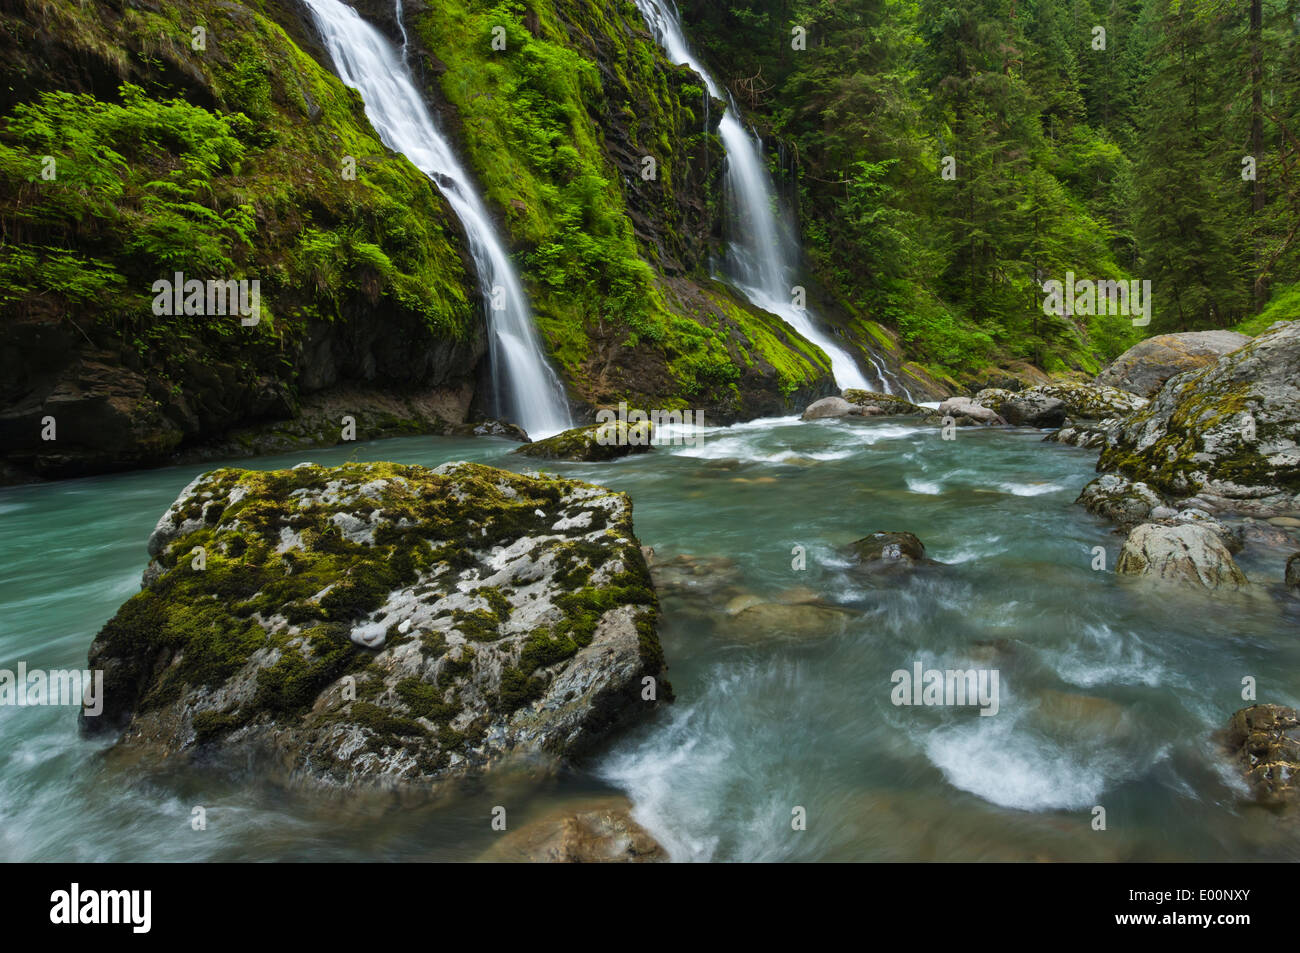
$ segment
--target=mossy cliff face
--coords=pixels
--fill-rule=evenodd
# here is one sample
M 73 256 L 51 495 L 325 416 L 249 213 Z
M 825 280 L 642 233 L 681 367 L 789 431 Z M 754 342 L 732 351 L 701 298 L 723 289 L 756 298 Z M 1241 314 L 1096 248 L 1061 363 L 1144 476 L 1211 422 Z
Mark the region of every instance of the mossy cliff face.
M 432 184 L 406 160 L 388 152 L 370 128 L 358 97 L 332 75 L 297 2 L 283 0 L 232 3 L 215 0 L 0 0 L 0 173 L 8 185 L 0 194 L 0 312 L 0 436 L 10 465 L 48 477 L 159 463 L 179 448 L 212 438 L 241 423 L 294 416 L 302 396 L 341 386 L 381 386 L 388 391 L 465 393 L 486 343 L 458 224 Z M 187 279 L 260 282 L 260 322 L 245 327 L 239 315 L 156 315 L 153 283 L 179 272 Z M 45 416 L 55 417 L 56 439 L 41 439 Z M 466 397 L 454 409 L 464 420 Z
M 332 469 L 306 464 L 284 471 L 216 470 L 196 478 L 162 517 L 151 537 L 144 587 L 104 626 L 89 650 L 90 666 L 104 669 L 107 703 L 101 719 L 82 719 L 87 731 L 123 731 L 119 744 L 169 756 L 256 756 L 286 778 L 328 785 L 415 783 L 482 766 L 511 753 L 580 754 L 610 730 L 671 697 L 656 629 L 657 600 L 631 521 L 631 501 L 624 495 L 576 481 L 525 476 L 464 462 L 431 469 L 389 464 L 352 464 Z
M 528 3 L 443 1 L 404 4 L 410 53 L 430 101 L 445 103 L 443 112 L 517 249 L 540 329 L 574 396 L 589 407 L 619 403 L 662 409 L 696 407 L 718 422 L 791 411 L 834 390 L 828 362 L 823 353 L 771 314 L 758 311 L 711 279 L 710 260 L 720 253 L 722 146 L 716 134 L 723 103 L 709 98 L 698 75 L 665 59 L 633 3 L 598 0 L 532 0 Z M 358 8 L 385 25 L 384 5 L 364 1 Z
M 1300 321 L 1279 322 L 1246 346 L 1222 357 L 1210 367 L 1171 378 L 1148 405 L 1123 420 L 1109 435 L 1097 469 L 1119 472 L 1172 498 L 1197 498 L 1214 509 L 1263 514 L 1300 510 Z

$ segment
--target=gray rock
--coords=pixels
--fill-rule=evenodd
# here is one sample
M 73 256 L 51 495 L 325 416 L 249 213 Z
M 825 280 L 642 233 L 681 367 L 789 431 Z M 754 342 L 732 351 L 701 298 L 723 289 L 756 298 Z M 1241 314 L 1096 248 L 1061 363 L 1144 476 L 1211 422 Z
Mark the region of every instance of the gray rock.
M 1238 590 L 1249 586 L 1247 578 L 1237 565 L 1218 534 L 1210 527 L 1193 523 L 1172 526 L 1147 523 L 1137 526 L 1130 534 L 1121 551 L 1116 567 L 1116 573 L 1213 590 Z
M 806 421 L 810 420 L 842 417 L 862 414 L 862 408 L 841 397 L 830 396 L 819 400 L 810 405 L 804 410 L 801 419 Z
M 970 398 L 964 397 L 953 397 L 939 405 L 938 418 L 951 417 L 960 426 L 983 425 L 1005 425 L 1007 421 L 995 411 L 978 403 Z
M 1300 509 L 1300 321 L 1279 322 L 1245 346 L 1222 357 L 1214 365 L 1171 378 L 1148 405 L 1122 421 L 1100 455 L 1098 470 L 1121 472 L 1131 479 L 1143 481 L 1173 500 L 1195 496 L 1217 511 L 1233 511 L 1248 515 L 1269 516 Z
M 1065 421 L 1068 412 L 1064 401 L 1047 395 L 1038 387 L 1018 393 L 997 389 L 989 389 L 979 392 L 975 398 L 975 402 L 996 412 L 1012 425 L 1041 428 L 1060 427 Z
M 1139 481 L 1132 481 L 1114 474 L 1106 474 L 1085 485 L 1076 501 L 1090 512 L 1109 520 L 1126 529 L 1147 521 L 1155 509 L 1163 505 L 1160 496 L 1146 484 Z
M 1239 349 L 1251 341 L 1250 336 L 1226 330 L 1212 330 L 1161 335 L 1144 340 L 1125 352 L 1098 375 L 1094 382 L 1117 388 L 1142 397 L 1151 397 L 1171 378 L 1186 371 L 1198 369 L 1213 363 L 1223 355 Z
M 476 464 L 446 463 L 436 469 L 376 462 L 328 468 L 307 464 L 281 471 L 216 470 L 189 483 L 149 537 L 152 556 L 145 589 L 123 605 L 90 646 L 90 668 L 105 670 L 105 712 L 81 722 L 87 734 L 122 730 L 118 745 L 180 764 L 194 757 L 268 769 L 280 780 L 338 787 L 419 784 L 486 766 L 507 755 L 528 754 L 565 758 L 586 752 L 610 730 L 654 708 L 641 698 L 645 677 L 658 679 L 657 700 L 671 700 L 656 632 L 657 600 L 633 527 L 628 496 L 578 481 L 525 476 Z M 190 554 L 197 543 L 206 550 L 206 568 L 194 568 Z
M 1127 415 L 1145 406 L 1148 400 L 1112 387 L 1068 381 L 1059 381 L 1040 385 L 1022 393 L 1022 398 L 1049 398 L 1061 400 L 1069 417 L 1090 420 L 1101 420 L 1107 418 Z
M 923 417 L 929 414 L 929 410 L 900 397 L 856 389 L 848 389 L 843 392 L 843 398 L 851 403 L 864 407 L 876 407 L 881 411 L 881 415 L 894 416 L 918 416 Z

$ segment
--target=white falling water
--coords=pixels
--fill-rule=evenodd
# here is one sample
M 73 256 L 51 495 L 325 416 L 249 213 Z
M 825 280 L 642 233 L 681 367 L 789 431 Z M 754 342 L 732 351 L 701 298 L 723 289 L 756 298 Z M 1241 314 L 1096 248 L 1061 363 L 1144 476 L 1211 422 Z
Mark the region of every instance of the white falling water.
M 341 0 L 305 0 L 332 58 L 341 81 L 361 92 L 368 118 L 385 145 L 403 154 L 435 183 L 455 212 L 465 230 L 488 316 L 494 411 L 522 427 L 533 438 L 547 437 L 573 426 L 560 380 L 545 359 L 522 285 L 480 196 L 432 118 L 403 61 L 385 37 Z M 401 3 L 397 2 L 398 23 L 401 24 Z
M 815 323 L 807 310 L 795 307 L 792 294 L 800 248 L 794 230 L 779 212 L 775 188 L 763 161 L 759 140 L 741 122 L 734 102 L 692 53 L 686 41 L 678 13 L 669 0 L 635 0 L 656 39 L 673 62 L 688 65 L 702 77 L 712 95 L 729 103 L 718 130 L 726 150 L 726 186 L 729 240 L 726 265 L 727 278 L 757 307 L 777 315 L 825 352 L 831 362 L 837 386 L 894 392 L 883 364 L 872 357 L 879 383 L 873 387 L 849 353 Z

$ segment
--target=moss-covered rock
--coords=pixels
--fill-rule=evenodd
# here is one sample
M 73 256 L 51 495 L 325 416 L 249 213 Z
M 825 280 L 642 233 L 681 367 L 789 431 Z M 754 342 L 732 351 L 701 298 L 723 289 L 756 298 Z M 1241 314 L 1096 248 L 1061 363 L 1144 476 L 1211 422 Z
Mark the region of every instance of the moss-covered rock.
M 929 414 L 929 410 L 900 397 L 857 389 L 846 389 L 842 395 L 845 400 L 862 407 L 876 407 L 883 411 L 882 415 L 899 416 L 914 416 L 923 417 Z
M 1274 704 L 1258 704 L 1237 711 L 1231 718 L 1226 735 L 1226 741 L 1244 778 L 1251 788 L 1257 801 L 1262 804 L 1275 807 L 1294 807 L 1300 800 L 1300 729 L 1300 717 L 1294 709 Z
M 90 666 L 105 670 L 107 705 L 102 718 L 82 720 L 86 731 L 122 730 L 121 743 L 168 755 L 259 756 L 291 778 L 332 785 L 417 782 L 484 765 L 512 752 L 580 753 L 613 727 L 654 707 L 643 695 L 645 678 L 661 679 L 664 663 L 656 632 L 657 599 L 632 524 L 628 497 L 576 481 L 526 477 L 476 464 L 447 464 L 434 469 L 390 464 L 351 464 L 331 469 L 305 464 L 283 471 L 216 470 L 194 479 L 163 516 L 150 538 L 145 585 L 101 630 L 90 649 Z M 672 690 L 661 682 L 654 696 L 669 699 Z
M 514 454 L 543 459 L 588 462 L 599 462 L 650 451 L 653 447 L 653 426 L 648 420 L 636 422 L 615 420 L 568 430 L 554 436 L 526 444 L 516 449 Z
M 1207 369 L 1184 373 L 1168 381 L 1151 403 L 1122 421 L 1101 454 L 1098 468 L 1142 481 L 1171 498 L 1194 497 L 1216 509 L 1261 515 L 1300 509 L 1300 321 L 1280 322 L 1242 348 L 1224 356 Z

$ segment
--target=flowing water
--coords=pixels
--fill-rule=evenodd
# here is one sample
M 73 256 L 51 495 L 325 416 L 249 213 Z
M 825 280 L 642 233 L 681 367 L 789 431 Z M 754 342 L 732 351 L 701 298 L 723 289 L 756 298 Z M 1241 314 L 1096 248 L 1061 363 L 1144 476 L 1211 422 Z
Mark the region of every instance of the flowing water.
M 735 102 L 693 54 L 685 38 L 680 19 L 670 0 L 636 0 L 636 5 L 672 62 L 688 64 L 705 81 L 709 94 L 728 103 L 718 130 L 726 151 L 725 189 L 729 241 L 725 271 L 727 280 L 738 288 L 755 306 L 777 315 L 827 354 L 838 387 L 907 393 L 906 389 L 867 349 L 877 381 L 872 385 L 851 355 L 819 326 L 806 308 L 795 306 L 792 290 L 801 253 L 797 235 L 782 207 L 764 160 L 760 140 L 742 124 Z
M 626 794 L 637 816 L 678 860 L 1205 860 L 1300 859 L 1300 835 L 1269 812 L 1249 807 L 1213 735 L 1240 706 L 1241 677 L 1256 676 L 1261 700 L 1300 704 L 1299 600 L 1208 601 L 1191 592 L 1150 593 L 1091 567 L 1099 545 L 1113 567 L 1121 537 L 1071 501 L 1092 475 L 1096 454 L 1042 442 L 1037 432 L 972 429 L 944 442 L 934 428 L 881 420 L 799 422 L 780 418 L 703 431 L 698 446 L 666 446 L 610 464 L 548 464 L 549 469 L 630 492 L 640 541 L 653 548 L 663 606 L 661 632 L 677 699 L 584 764 L 543 779 L 505 771 L 430 796 L 335 799 L 279 790 L 252 778 L 147 769 L 78 736 L 74 709 L 0 707 L 0 860 L 475 859 L 503 837 L 490 829 L 492 807 L 507 805 L 512 831 L 538 816 L 601 796 Z M 164 508 L 205 464 L 0 490 L 4 538 L 0 575 L 0 668 L 82 668 L 94 633 L 139 586 L 147 536 Z M 504 441 L 405 438 L 247 461 L 258 468 L 362 459 L 434 464 L 462 458 L 527 470 Z M 974 709 L 894 706 L 891 675 L 921 662 L 927 667 L 997 669 L 1001 680 L 999 714 L 981 718 Z M 844 544 L 878 529 L 914 531 L 943 566 L 877 584 L 853 572 L 842 555 Z M 1243 567 L 1257 584 L 1277 585 L 1287 549 L 1248 551 Z M 195 806 L 207 810 L 207 830 L 190 829 Z M 1095 805 L 1106 809 L 1107 831 L 1091 829 Z M 807 830 L 791 829 L 794 808 L 806 810 Z
M 573 426 L 560 380 L 545 359 L 522 284 L 492 220 L 475 187 L 433 119 L 405 64 L 405 35 L 401 54 L 352 8 L 337 0 L 305 0 L 342 81 L 360 92 L 371 124 L 387 147 L 403 154 L 432 180 L 446 198 L 465 229 L 488 319 L 493 412 L 520 425 L 534 439 L 552 435 Z M 402 25 L 400 0 L 396 17 Z

